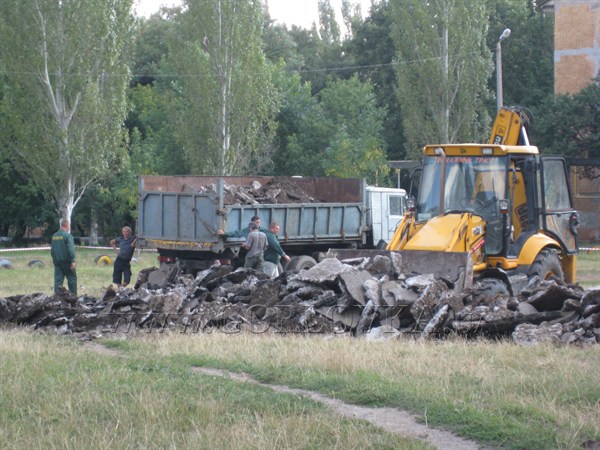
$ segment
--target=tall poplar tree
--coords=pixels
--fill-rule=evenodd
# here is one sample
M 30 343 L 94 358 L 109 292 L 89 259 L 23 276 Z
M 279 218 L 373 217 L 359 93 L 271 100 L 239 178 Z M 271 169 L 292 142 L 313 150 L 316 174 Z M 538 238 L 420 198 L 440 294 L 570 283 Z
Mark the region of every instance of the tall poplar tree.
M 168 64 L 180 75 L 167 81 L 173 95 L 175 107 L 175 123 L 192 172 L 198 174 L 234 175 L 259 170 L 265 164 L 270 164 L 275 123 L 274 119 L 278 108 L 278 96 L 272 86 L 271 71 L 261 47 L 262 13 L 262 4 L 260 0 L 185 0 L 185 11 L 181 14 L 182 33 L 172 45 Z
M 397 50 L 396 72 L 397 80 L 397 97 L 402 109 L 404 128 L 410 154 L 414 157 L 419 154 L 421 146 L 427 143 L 450 143 L 482 138 L 488 119 L 484 103 L 488 96 L 487 81 L 491 75 L 493 67 L 491 51 L 486 45 L 486 36 L 488 24 L 488 15 L 485 2 L 474 0 L 390 0 L 393 24 L 392 37 Z
M 4 137 L 19 168 L 37 184 L 47 199 L 52 202 L 60 218 L 70 219 L 74 208 L 89 184 L 114 170 L 120 159 L 125 156 L 123 124 L 126 113 L 126 89 L 130 78 L 125 55 L 132 25 L 131 0 L 1 0 L 0 5 L 0 54 L 5 70 L 6 89 L 1 108 L 2 120 L 6 128 Z

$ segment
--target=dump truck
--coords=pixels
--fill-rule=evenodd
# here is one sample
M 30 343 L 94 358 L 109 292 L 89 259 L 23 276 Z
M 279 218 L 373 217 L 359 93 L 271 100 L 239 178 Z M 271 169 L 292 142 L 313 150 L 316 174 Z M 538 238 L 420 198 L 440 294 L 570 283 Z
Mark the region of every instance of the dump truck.
M 413 181 L 419 179 L 416 199 L 411 186 L 407 200 L 407 210 L 385 252 L 378 253 L 396 257 L 401 272 L 411 274 L 431 273 L 456 284 L 458 291 L 477 285 L 478 291 L 489 295 L 506 294 L 517 295 L 535 275 L 543 280 L 555 279 L 571 283 L 576 282 L 576 269 L 578 214 L 573 205 L 566 160 L 559 156 L 541 156 L 538 148 L 530 144 L 527 132 L 528 116 L 523 108 L 504 108 L 499 110 L 488 142 L 483 144 L 458 144 L 428 145 L 424 147 L 422 164 L 413 175 Z M 359 256 L 356 252 L 336 251 L 334 255 L 341 259 Z
M 310 177 L 223 176 L 140 176 L 139 181 L 138 216 L 137 231 L 139 246 L 158 249 L 160 268 L 154 276 L 153 284 L 161 284 L 160 279 L 173 280 L 181 273 L 195 273 L 218 261 L 234 262 L 239 256 L 244 237 L 225 239 L 217 233 L 220 229 L 230 233 L 247 227 L 253 215 L 259 216 L 264 227 L 276 221 L 281 229 L 279 240 L 283 250 L 292 258 L 285 270 L 297 271 L 314 266 L 322 253 L 331 248 L 360 249 L 385 248 L 395 232 L 398 223 L 404 216 L 406 191 L 402 189 L 368 186 L 363 178 Z M 244 202 L 228 199 L 235 188 L 246 187 L 251 190 L 262 186 L 267 193 L 269 186 L 274 186 L 270 191 L 286 191 L 302 193 L 305 198 L 290 202 L 282 193 L 259 201 L 252 199 Z

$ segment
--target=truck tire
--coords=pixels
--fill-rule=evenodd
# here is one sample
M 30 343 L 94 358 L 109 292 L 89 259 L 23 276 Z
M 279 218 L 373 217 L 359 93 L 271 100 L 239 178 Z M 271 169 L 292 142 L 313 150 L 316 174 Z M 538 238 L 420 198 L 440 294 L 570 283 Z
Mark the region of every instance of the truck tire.
M 499 296 L 504 295 L 511 295 L 507 286 L 502 280 L 495 278 L 485 278 L 478 280 L 474 287 L 473 300 L 474 304 L 488 303 L 494 300 Z
M 314 258 L 306 255 L 302 255 L 300 256 L 296 256 L 291 258 L 291 260 L 286 267 L 286 271 L 288 271 L 296 273 L 305 270 L 309 269 L 315 266 L 317 263 Z
M 537 256 L 530 268 L 527 274 L 528 278 L 530 279 L 537 275 L 542 280 L 547 280 L 564 281 L 564 275 L 558 255 L 554 249 L 543 249 Z

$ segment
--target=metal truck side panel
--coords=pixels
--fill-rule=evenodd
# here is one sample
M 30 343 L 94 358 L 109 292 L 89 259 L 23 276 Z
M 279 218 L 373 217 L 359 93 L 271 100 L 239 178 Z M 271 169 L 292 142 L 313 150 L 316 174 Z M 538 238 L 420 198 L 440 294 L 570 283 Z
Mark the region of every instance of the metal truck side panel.
M 276 222 L 281 226 L 280 241 L 284 245 L 301 247 L 308 244 L 345 245 L 359 246 L 364 241 L 367 228 L 367 211 L 364 180 L 355 179 L 270 177 L 231 177 L 188 177 L 142 176 L 139 181 L 140 189 L 138 211 L 138 234 L 141 244 L 164 249 L 220 253 L 230 248 L 236 255 L 243 238 L 230 238 L 225 240 L 218 235 L 218 229 L 233 232 L 247 227 L 251 217 L 257 214 L 261 219 L 263 228 L 267 228 L 270 222 Z M 224 205 L 225 185 L 248 185 L 253 181 L 260 181 L 263 185 L 272 180 L 289 184 L 316 198 L 325 199 L 326 203 L 284 203 L 280 204 Z M 214 185 L 213 192 L 206 192 L 209 185 Z
M 145 192 L 140 201 L 138 228 L 138 233 L 145 238 L 180 241 L 218 242 L 217 231 L 220 225 L 216 213 L 218 202 L 215 194 L 167 193 L 155 193 Z
M 257 215 L 261 218 L 262 226 L 266 228 L 270 222 L 276 222 L 280 225 L 282 232 L 279 240 L 283 242 L 301 241 L 312 242 L 336 240 L 356 240 L 361 238 L 366 221 L 363 203 L 320 204 L 253 205 L 231 205 L 226 207 L 227 215 L 226 231 L 231 232 L 238 230 L 247 226 L 251 216 Z

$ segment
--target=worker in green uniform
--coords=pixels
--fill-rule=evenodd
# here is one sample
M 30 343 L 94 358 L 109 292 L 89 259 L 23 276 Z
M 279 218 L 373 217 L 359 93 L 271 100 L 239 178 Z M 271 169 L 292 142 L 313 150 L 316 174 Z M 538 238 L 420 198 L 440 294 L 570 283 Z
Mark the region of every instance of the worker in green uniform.
M 247 238 L 249 234 L 249 226 L 232 232 L 226 232 L 222 229 L 218 230 L 218 234 L 226 238 Z M 250 222 L 258 225 L 258 229 L 262 232 L 266 232 L 267 230 L 261 227 L 261 221 L 260 217 L 255 215 L 251 217 Z
M 265 232 L 267 239 L 268 246 L 264 253 L 264 271 L 273 278 L 274 278 L 280 274 L 280 258 L 282 258 L 288 263 L 291 259 L 283 250 L 278 239 L 278 235 L 280 231 L 279 223 L 273 222 L 269 225 L 269 230 Z
M 76 257 L 73 237 L 70 233 L 70 222 L 66 219 L 62 219 L 60 225 L 60 230 L 53 234 L 51 245 L 51 254 L 54 266 L 54 292 L 57 293 L 62 286 L 65 276 L 67 279 L 69 291 L 77 295 Z

